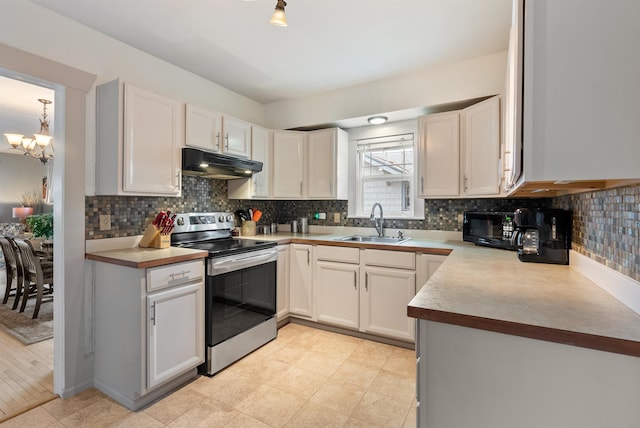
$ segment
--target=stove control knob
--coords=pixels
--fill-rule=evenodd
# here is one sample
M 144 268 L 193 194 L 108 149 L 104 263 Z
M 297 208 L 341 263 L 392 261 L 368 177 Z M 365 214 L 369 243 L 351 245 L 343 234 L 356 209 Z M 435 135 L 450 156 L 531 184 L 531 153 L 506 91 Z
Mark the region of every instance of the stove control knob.
M 233 219 L 232 215 L 227 215 L 226 217 L 226 221 L 229 222 L 231 222 Z
M 177 218 L 177 222 L 176 220 L 177 225 L 182 226 L 184 225 L 184 218 L 182 217 Z
M 225 220 L 225 219 L 224 215 L 220 215 L 218 218 L 218 222 L 224 222 Z

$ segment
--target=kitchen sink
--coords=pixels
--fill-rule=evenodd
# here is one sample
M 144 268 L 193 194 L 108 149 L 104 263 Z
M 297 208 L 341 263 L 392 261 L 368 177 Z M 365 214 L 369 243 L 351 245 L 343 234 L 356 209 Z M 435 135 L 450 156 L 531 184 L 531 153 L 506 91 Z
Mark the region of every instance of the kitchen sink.
M 334 239 L 338 241 L 353 242 L 378 243 L 387 244 L 399 244 L 407 241 L 412 238 L 406 237 L 401 238 L 391 237 L 367 236 L 355 235 L 351 235 L 353 236 L 347 236 Z

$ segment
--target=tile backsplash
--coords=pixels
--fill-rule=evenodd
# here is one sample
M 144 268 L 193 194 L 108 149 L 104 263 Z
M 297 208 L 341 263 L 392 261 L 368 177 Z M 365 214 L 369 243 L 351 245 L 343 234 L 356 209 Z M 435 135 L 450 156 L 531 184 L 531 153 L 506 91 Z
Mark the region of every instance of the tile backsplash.
M 572 248 L 594 260 L 640 282 L 640 186 L 636 185 L 606 190 L 596 191 L 553 198 L 553 207 L 571 210 L 573 221 Z
M 537 208 L 554 207 L 573 211 L 573 227 L 572 248 L 577 251 L 636 280 L 640 279 L 640 186 L 628 186 L 622 188 L 584 193 L 547 199 L 446 199 L 425 201 L 425 220 L 402 220 L 390 219 L 385 222 L 385 228 L 461 231 L 461 225 L 458 220 L 458 214 L 473 210 L 483 211 L 487 210 L 508 211 L 520 207 Z M 112 196 L 86 196 L 85 219 L 85 236 L 86 240 L 140 235 L 158 211 L 169 209 L 176 212 L 234 211 L 241 208 L 255 207 L 264 212 L 260 224 L 266 225 L 272 222 L 285 223 L 301 217 L 309 217 L 309 225 L 371 227 L 373 223 L 367 218 L 347 218 L 347 201 L 341 200 L 294 201 L 290 200 L 248 201 L 227 199 L 227 181 L 185 176 L 183 180 L 183 194 L 181 198 L 159 197 Z M 111 214 L 112 226 L 111 231 L 99 231 L 99 214 Z M 313 220 L 312 215 L 317 212 L 327 213 L 327 220 Z M 333 213 L 340 213 L 340 224 L 333 223 Z

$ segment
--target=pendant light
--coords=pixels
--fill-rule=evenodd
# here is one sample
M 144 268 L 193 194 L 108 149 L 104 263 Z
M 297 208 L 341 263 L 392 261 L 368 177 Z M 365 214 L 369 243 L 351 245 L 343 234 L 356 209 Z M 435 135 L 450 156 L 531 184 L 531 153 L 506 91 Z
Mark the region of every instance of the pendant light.
M 270 23 L 276 26 L 287 27 L 287 23 L 285 13 L 285 6 L 288 4 L 283 0 L 278 0 L 273 14 L 270 20 Z
M 48 160 L 53 158 L 53 145 L 52 138 L 49 134 L 49 122 L 47 119 L 47 105 L 53 102 L 46 99 L 38 99 L 39 102 L 43 104 L 43 115 L 40 121 L 40 129 L 38 133 L 32 135 L 32 137 L 25 137 L 23 134 L 9 133 L 4 134 L 11 148 L 22 151 L 23 153 L 39 160 L 45 165 Z M 51 153 L 46 152 L 49 147 L 51 149 Z

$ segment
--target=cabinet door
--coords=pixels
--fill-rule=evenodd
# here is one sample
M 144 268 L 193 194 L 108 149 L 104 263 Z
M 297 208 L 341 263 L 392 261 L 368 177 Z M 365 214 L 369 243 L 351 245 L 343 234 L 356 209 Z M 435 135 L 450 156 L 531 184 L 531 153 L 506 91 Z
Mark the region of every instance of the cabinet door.
M 468 196 L 485 195 L 497 195 L 500 191 L 500 160 L 499 97 L 493 97 L 482 102 L 472 105 L 462 111 L 463 131 L 462 139 L 463 143 L 464 172 L 463 177 L 463 193 Z
M 304 133 L 298 132 L 290 132 L 276 131 L 273 135 L 273 181 L 272 186 L 273 192 L 273 196 L 277 198 L 300 198 L 304 195 L 303 184 L 304 160 Z
M 152 93 L 125 83 L 124 131 L 123 172 L 123 192 L 158 194 L 176 196 L 180 194 L 180 150 L 184 136 L 184 117 L 183 104 L 179 101 Z
M 204 287 L 203 282 L 175 288 L 147 296 L 147 388 L 150 389 L 204 362 Z
M 409 341 L 413 341 L 415 337 L 415 319 L 407 317 L 407 306 L 415 294 L 415 271 L 385 268 L 371 267 L 365 266 L 364 271 L 364 290 L 361 290 L 360 313 L 361 311 L 360 326 L 361 331 Z
M 336 133 L 334 128 L 327 130 L 317 131 L 308 133 L 308 152 L 307 179 L 307 196 L 311 198 L 335 198 L 336 194 L 335 188 L 336 182 Z
M 423 116 L 419 120 L 419 161 L 420 181 L 419 186 L 420 196 L 425 197 L 459 196 L 460 190 L 460 160 L 459 115 L 457 111 Z
M 312 245 L 290 244 L 290 280 L 289 284 L 290 288 L 290 313 L 293 314 L 308 317 L 313 319 L 313 306 L 311 256 Z
M 270 158 L 270 134 L 268 130 L 253 125 L 252 130 L 252 141 L 251 156 L 252 160 L 263 162 L 263 168 L 261 172 L 253 175 L 251 179 L 253 188 L 252 197 L 261 198 L 269 198 L 270 170 L 271 163 Z
M 185 143 L 187 146 L 196 147 L 216 152 L 219 152 L 221 148 L 222 117 L 221 113 L 196 107 L 191 105 L 186 105 L 186 139 Z
M 323 261 L 319 261 L 314 265 L 316 313 L 318 322 L 323 322 L 338 326 L 354 329 L 358 329 L 359 323 L 359 264 L 340 263 Z
M 280 245 L 276 247 L 278 252 L 277 259 L 277 304 L 276 302 L 277 320 L 280 321 L 289 315 L 289 250 L 289 245 Z
M 227 154 L 247 158 L 251 156 L 251 124 L 228 116 L 223 116 L 223 146 L 222 151 Z

